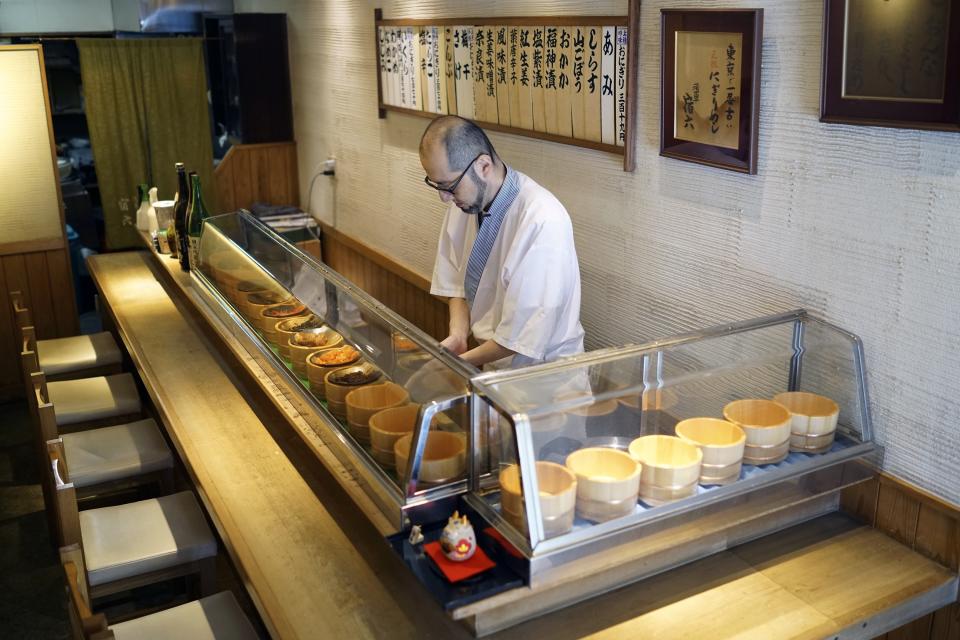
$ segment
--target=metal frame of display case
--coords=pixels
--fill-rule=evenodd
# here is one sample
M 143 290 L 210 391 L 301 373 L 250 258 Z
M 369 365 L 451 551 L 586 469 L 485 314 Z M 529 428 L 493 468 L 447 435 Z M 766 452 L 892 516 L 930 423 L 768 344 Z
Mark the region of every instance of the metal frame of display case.
M 481 497 L 480 452 L 474 448 L 468 469 L 469 483 L 468 504 L 489 521 L 530 561 L 531 582 L 537 582 L 537 573 L 555 572 L 563 563 L 580 561 L 599 551 L 633 538 L 641 537 L 650 526 L 670 526 L 670 521 L 693 521 L 704 514 L 704 509 L 786 483 L 807 481 L 833 494 L 844 486 L 867 479 L 870 473 L 858 471 L 864 465 L 846 465 L 854 459 L 880 455 L 880 450 L 872 441 L 873 433 L 862 343 L 858 337 L 834 325 L 809 315 L 804 309 L 737 323 L 722 325 L 640 345 L 597 351 L 559 361 L 512 371 L 484 373 L 470 380 L 474 393 L 485 402 L 474 401 L 472 440 L 477 441 L 481 414 L 490 403 L 513 425 L 526 510 L 529 540 L 507 522 L 501 514 Z M 643 357 L 644 380 L 633 387 L 613 390 L 592 396 L 595 403 L 634 392 L 647 393 L 656 390 L 664 351 L 675 346 L 793 323 L 793 355 L 790 365 L 788 390 L 798 390 L 802 372 L 806 324 L 815 324 L 829 330 L 850 343 L 857 387 L 861 433 L 856 434 L 838 425 L 838 432 L 859 442 L 841 450 L 826 453 L 780 468 L 765 469 L 764 473 L 668 504 L 548 539 L 544 535 L 535 473 L 522 473 L 523 469 L 535 469 L 536 458 L 532 445 L 530 418 L 577 406 L 577 398 L 528 412 L 508 410 L 516 404 L 495 388 L 497 384 L 514 382 L 606 362 L 612 358 Z M 835 486 L 827 479 L 838 474 Z
M 266 360 L 277 377 L 274 382 L 282 382 L 285 398 L 296 401 L 302 414 L 305 408 L 321 417 L 322 430 L 311 420 L 310 425 L 344 465 L 355 473 L 355 477 L 384 515 L 400 530 L 408 526 L 411 511 L 430 508 L 466 492 L 466 480 L 462 479 L 439 486 L 417 489 L 413 479 L 418 477 L 426 444 L 424 434 L 437 414 L 468 402 L 468 396 L 458 396 L 424 403 L 418 417 L 418 427 L 414 429 L 408 466 L 399 487 L 376 461 L 348 434 L 340 423 L 303 385 L 249 323 L 202 270 L 196 268 L 191 270 L 192 277 L 207 295 L 212 309 L 242 342 L 250 354 Z M 327 282 L 346 293 L 367 312 L 413 341 L 425 352 L 448 367 L 463 378 L 465 385 L 478 370 L 445 350 L 433 339 L 339 274 L 285 240 L 245 210 L 237 213 L 214 217 L 204 223 L 204 234 L 217 234 L 219 242 L 231 247 L 240 255 L 246 256 L 264 275 L 284 289 L 288 289 L 291 283 L 284 283 L 216 226 L 216 219 L 235 216 L 252 229 L 284 248 L 288 260 L 294 259 L 315 270 Z M 354 344 L 363 345 L 363 341 L 352 335 L 346 335 Z M 337 332 L 348 333 L 348 327 L 337 326 Z

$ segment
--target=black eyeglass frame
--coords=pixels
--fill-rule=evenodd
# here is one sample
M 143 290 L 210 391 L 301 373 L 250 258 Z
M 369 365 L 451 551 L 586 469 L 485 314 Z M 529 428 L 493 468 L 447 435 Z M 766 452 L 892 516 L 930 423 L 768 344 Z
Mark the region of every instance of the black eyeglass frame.
M 482 152 L 475 157 L 455 180 L 447 186 L 443 186 L 431 180 L 426 176 L 423 178 L 426 185 L 438 191 L 448 193 L 453 195 L 462 180 L 473 165 L 482 155 L 490 155 L 485 152 Z

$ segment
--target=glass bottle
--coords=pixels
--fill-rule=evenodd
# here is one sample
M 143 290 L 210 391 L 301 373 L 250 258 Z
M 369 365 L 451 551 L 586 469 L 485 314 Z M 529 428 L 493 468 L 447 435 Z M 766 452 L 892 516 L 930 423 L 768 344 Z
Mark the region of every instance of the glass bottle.
M 147 184 L 143 183 L 138 185 L 138 198 L 139 204 L 136 215 L 136 226 L 139 231 L 146 231 L 149 229 L 148 218 L 148 212 L 150 205 Z
M 191 173 L 191 180 L 192 191 L 188 219 L 188 230 L 190 257 L 190 262 L 192 268 L 199 264 L 199 245 L 203 222 L 206 218 L 210 217 L 210 213 L 203 201 L 200 180 L 196 173 Z
M 176 163 L 178 182 L 177 200 L 174 212 L 174 225 L 176 253 L 182 270 L 189 271 L 189 255 L 186 225 L 186 220 L 189 203 L 189 186 L 186 171 L 183 163 Z

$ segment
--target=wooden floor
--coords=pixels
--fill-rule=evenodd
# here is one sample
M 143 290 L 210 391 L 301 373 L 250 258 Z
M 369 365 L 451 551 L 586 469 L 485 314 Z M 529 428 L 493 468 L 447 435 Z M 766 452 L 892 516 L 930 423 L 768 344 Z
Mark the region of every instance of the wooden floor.
M 251 378 L 183 303 L 170 299 L 168 266 L 144 251 L 96 256 L 88 262 L 107 309 L 228 551 L 271 634 L 284 638 L 468 638 L 467 629 L 451 621 L 431 600 L 387 548 L 376 529 Z M 903 614 L 917 616 L 957 599 L 957 576 L 880 533 L 838 514 L 825 517 L 496 634 L 503 638 L 568 638 L 592 635 L 601 638 L 870 638 L 898 625 Z

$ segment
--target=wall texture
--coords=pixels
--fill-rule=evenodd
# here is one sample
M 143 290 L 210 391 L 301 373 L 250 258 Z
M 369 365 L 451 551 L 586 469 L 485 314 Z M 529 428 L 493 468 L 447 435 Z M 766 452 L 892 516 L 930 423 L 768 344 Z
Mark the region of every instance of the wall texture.
M 643 0 L 639 76 L 638 170 L 626 175 L 617 156 L 494 133 L 491 138 L 505 160 L 554 191 L 573 217 L 584 288 L 582 317 L 590 348 L 649 339 L 720 322 L 805 307 L 860 335 L 865 342 L 877 439 L 886 447 L 885 469 L 958 504 L 960 501 L 960 135 L 819 124 L 818 120 L 822 0 L 776 0 L 737 2 Z M 392 113 L 384 120 L 377 120 L 373 8 L 382 5 L 385 17 L 508 15 L 626 14 L 626 0 L 597 2 L 543 1 L 296 1 L 236 0 L 238 11 L 288 11 L 295 125 L 299 154 L 301 200 L 319 217 L 425 275 L 430 274 L 443 207 L 423 183 L 416 148 L 426 120 Z M 659 12 L 662 7 L 762 6 L 765 10 L 758 176 L 750 177 L 659 157 Z M 328 154 L 337 156 L 337 178 L 311 180 Z

